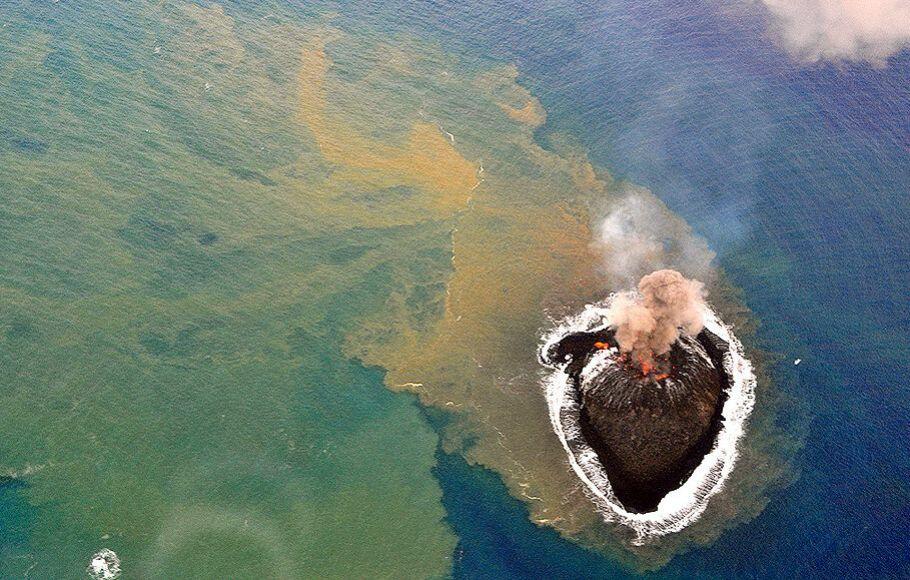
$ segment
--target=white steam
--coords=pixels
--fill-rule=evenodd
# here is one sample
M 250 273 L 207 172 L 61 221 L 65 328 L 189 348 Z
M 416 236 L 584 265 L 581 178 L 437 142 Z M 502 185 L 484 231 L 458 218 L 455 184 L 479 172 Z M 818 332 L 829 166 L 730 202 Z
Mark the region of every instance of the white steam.
M 661 201 L 646 191 L 628 187 L 625 196 L 611 204 L 606 214 L 596 227 L 595 248 L 604 256 L 603 267 L 611 286 L 615 288 L 628 288 L 634 286 L 642 276 L 654 271 L 669 268 L 681 271 L 685 275 L 709 281 L 715 275 L 710 265 L 714 256 L 702 239 L 693 235 L 690 227 L 669 211 Z
M 815 62 L 820 60 L 837 61 L 867 61 L 877 65 L 884 65 L 887 58 L 910 46 L 910 0 L 755 0 L 761 2 L 771 15 L 773 31 L 785 49 L 800 61 Z

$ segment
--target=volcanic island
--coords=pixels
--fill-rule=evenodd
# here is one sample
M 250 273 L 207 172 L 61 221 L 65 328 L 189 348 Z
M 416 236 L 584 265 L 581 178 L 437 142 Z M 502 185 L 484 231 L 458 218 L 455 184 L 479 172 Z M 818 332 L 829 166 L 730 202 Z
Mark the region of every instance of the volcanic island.
M 603 328 L 568 334 L 541 353 L 543 363 L 564 369 L 573 386 L 579 414 L 578 420 L 582 437 L 596 453 L 617 499 L 629 513 L 653 513 L 664 496 L 684 483 L 712 449 L 722 428 L 723 410 L 732 383 L 723 363 L 730 345 L 700 323 L 702 285 L 671 270 L 661 270 L 643 278 L 636 295 L 615 301 L 611 323 Z

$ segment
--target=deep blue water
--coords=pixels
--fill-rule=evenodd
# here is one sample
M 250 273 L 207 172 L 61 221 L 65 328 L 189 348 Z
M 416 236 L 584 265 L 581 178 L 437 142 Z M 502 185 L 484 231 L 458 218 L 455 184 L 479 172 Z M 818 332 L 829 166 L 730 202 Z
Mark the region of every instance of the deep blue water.
M 774 494 L 761 517 L 724 534 L 716 544 L 681 555 L 661 572 L 667 575 L 795 577 L 905 576 L 910 573 L 908 487 L 910 476 L 906 378 L 910 323 L 907 291 L 910 281 L 910 50 L 894 56 L 883 69 L 863 64 L 798 65 L 768 40 L 761 19 L 723 16 L 715 3 L 677 0 L 628 3 L 498 3 L 431 2 L 403 9 L 416 17 L 394 19 L 434 31 L 449 48 L 516 63 L 527 86 L 540 96 L 549 115 L 541 140 L 551 131 L 569 132 L 584 142 L 597 164 L 652 189 L 706 238 L 762 323 L 758 337 L 764 347 L 784 357 L 773 372 L 777 387 L 795 398 L 793 414 L 810 418 L 803 450 L 794 460 L 798 481 Z M 464 577 L 524 575 L 546 552 L 539 535 L 502 509 L 455 519 L 459 536 L 471 538 L 457 570 Z M 462 470 L 443 461 L 439 473 L 448 494 L 469 494 L 446 482 L 447 478 L 471 485 Z M 592 569 L 582 556 L 575 571 L 582 578 Z M 490 486 L 477 475 L 477 494 Z M 448 500 L 449 512 L 468 509 Z M 509 547 L 492 551 L 479 546 L 504 544 Z
M 453 574 L 454 578 L 551 578 L 556 579 L 613 577 L 625 575 L 621 567 L 596 554 L 560 538 L 555 530 L 536 526 L 529 520 L 527 509 L 523 503 L 511 497 L 500 479 L 491 471 L 468 465 L 461 455 L 444 453 L 440 451 L 437 455 L 438 464 L 434 471 L 443 488 L 443 503 L 446 509 L 448 522 L 459 536 L 459 544 L 454 557 Z
M 526 505 L 511 496 L 500 478 L 495 472 L 481 467 L 469 465 L 460 453 L 445 453 L 440 445 L 436 455 L 437 463 L 432 473 L 441 484 L 447 523 L 452 527 L 459 539 L 453 559 L 453 578 L 547 578 L 558 579 L 621 577 L 627 574 L 620 565 L 560 537 L 553 528 L 538 526 L 530 521 Z M 432 409 L 424 409 L 424 415 L 434 428 L 441 429 L 452 416 Z

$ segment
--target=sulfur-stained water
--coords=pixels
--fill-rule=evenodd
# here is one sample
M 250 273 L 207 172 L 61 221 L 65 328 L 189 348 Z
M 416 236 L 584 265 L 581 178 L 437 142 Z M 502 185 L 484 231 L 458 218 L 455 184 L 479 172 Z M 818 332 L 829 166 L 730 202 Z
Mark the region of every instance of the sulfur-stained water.
M 579 62 L 596 62 L 618 84 L 655 63 L 581 58 L 593 32 L 584 27 L 593 5 L 473 6 L 416 3 L 72 2 L 0 4 L 0 577 L 91 577 L 96 556 L 115 553 L 123 578 L 522 577 L 626 576 L 640 573 L 750 575 L 762 568 L 758 547 L 784 517 L 773 505 L 819 492 L 799 486 L 802 467 L 827 473 L 803 447 L 811 403 L 801 399 L 799 374 L 778 362 L 795 346 L 818 340 L 782 323 L 765 288 L 797 288 L 785 234 L 793 223 L 768 225 L 774 243 L 744 235 L 748 215 L 739 206 L 668 185 L 677 174 L 653 162 L 650 125 L 623 103 L 603 104 Z M 635 272 L 673 266 L 708 283 L 711 304 L 742 340 L 758 374 L 756 406 L 729 480 L 696 522 L 679 532 L 636 546 L 631 529 L 605 521 L 585 494 L 551 428 L 537 353 L 541 337 L 556 321 L 630 283 L 615 267 L 630 250 L 603 234 L 600 223 L 619 211 L 637 248 Z M 745 553 L 731 561 L 730 534 L 743 538 Z M 772 320 L 764 331 L 751 306 Z M 782 577 L 787 566 L 764 571 Z M 897 479 L 892 494 L 907 492 Z

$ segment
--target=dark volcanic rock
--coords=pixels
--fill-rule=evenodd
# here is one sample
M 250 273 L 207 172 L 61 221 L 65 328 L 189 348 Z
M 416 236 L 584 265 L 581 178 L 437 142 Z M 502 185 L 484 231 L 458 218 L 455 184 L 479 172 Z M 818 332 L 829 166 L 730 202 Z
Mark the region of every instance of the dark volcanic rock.
M 578 392 L 582 435 L 599 456 L 618 500 L 631 512 L 652 512 L 664 496 L 684 483 L 713 446 L 720 428 L 722 407 L 726 399 L 729 382 L 722 363 L 728 344 L 705 329 L 696 337 L 684 337 L 677 341 L 669 354 L 669 376 L 659 378 L 656 373 L 644 377 L 637 366 L 622 363 L 614 351 L 610 351 L 603 364 L 585 368 L 599 348 L 594 343 L 599 342 L 616 346 L 612 330 L 606 329 L 599 332 L 570 334 L 552 348 L 546 357 L 551 364 L 565 364 Z

